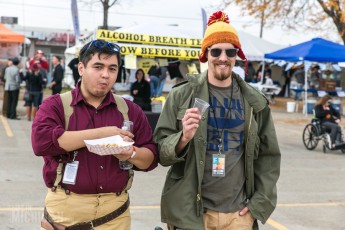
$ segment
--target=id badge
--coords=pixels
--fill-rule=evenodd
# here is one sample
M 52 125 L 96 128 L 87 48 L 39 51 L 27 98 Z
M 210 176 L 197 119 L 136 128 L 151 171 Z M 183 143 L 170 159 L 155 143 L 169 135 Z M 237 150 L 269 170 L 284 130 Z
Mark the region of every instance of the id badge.
M 65 184 L 68 184 L 75 185 L 76 181 L 77 171 L 78 171 L 79 161 L 74 161 L 70 163 L 67 163 L 64 172 L 64 174 L 62 182 Z
M 213 154 L 212 161 L 212 176 L 215 177 L 224 177 L 225 175 L 225 154 Z

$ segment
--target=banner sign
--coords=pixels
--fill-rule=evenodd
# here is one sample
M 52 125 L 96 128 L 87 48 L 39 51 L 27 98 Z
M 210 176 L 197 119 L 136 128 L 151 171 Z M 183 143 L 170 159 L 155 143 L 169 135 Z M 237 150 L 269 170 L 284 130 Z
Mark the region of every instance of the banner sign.
M 107 30 L 97 30 L 97 39 L 106 40 L 104 41 L 113 42 L 120 42 L 133 43 L 148 44 L 157 45 L 172 46 L 191 47 L 201 48 L 202 39 L 196 38 L 184 38 L 164 36 L 145 35 L 141 34 L 137 34 L 122 32 L 118 32 Z
M 80 37 L 79 19 L 78 14 L 77 0 L 71 0 L 71 9 L 73 24 L 75 36 L 78 37 L 76 38 Z
M 194 59 L 198 59 L 201 52 L 201 50 L 197 49 L 180 49 L 171 47 L 161 48 L 150 47 L 140 46 L 127 46 L 123 45 L 125 46 L 121 46 L 121 54 L 124 55 L 132 54 L 138 56 L 142 56 L 150 58 L 158 57 L 171 58 L 183 59 L 187 60 Z

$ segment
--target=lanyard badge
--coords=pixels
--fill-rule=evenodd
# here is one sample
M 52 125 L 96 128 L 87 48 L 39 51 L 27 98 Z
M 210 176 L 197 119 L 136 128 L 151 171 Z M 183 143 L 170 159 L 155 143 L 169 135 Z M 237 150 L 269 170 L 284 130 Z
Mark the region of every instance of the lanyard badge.
M 213 154 L 212 159 L 212 176 L 215 177 L 224 177 L 225 175 L 225 154 Z
M 65 168 L 62 182 L 65 184 L 68 184 L 75 185 L 76 181 L 76 178 L 79 165 L 79 161 L 75 161 L 75 158 L 77 154 L 77 150 L 76 152 L 75 150 L 74 155 L 72 162 L 66 164 Z

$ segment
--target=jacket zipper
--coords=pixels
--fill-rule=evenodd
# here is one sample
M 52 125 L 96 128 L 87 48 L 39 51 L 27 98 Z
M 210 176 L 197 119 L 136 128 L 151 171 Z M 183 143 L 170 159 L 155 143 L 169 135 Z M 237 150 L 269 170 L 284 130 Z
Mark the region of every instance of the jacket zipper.
M 201 201 L 201 197 L 199 193 L 196 195 L 196 200 L 197 210 L 197 214 L 198 218 L 200 215 L 201 209 L 200 211 L 201 207 L 200 202 Z
M 245 150 L 246 155 L 245 156 L 246 158 L 244 162 L 245 162 L 245 171 L 246 187 L 246 196 L 247 196 L 246 198 L 248 199 L 248 194 L 249 196 L 248 191 L 249 186 L 248 182 L 249 184 L 248 178 L 249 178 L 248 174 L 247 163 L 248 159 L 247 155 L 248 151 L 247 149 L 248 147 L 248 143 L 250 135 L 250 129 L 252 121 L 253 112 L 253 108 L 251 108 L 250 115 L 248 130 L 248 131 Z

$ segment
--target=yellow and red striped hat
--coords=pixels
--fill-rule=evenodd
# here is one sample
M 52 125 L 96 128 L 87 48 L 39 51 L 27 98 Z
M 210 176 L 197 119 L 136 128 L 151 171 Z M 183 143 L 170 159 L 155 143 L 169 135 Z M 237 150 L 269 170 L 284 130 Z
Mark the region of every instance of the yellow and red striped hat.
M 203 41 L 202 42 L 201 53 L 199 57 L 199 61 L 204 63 L 207 62 L 207 55 L 206 57 L 207 48 L 215 44 L 220 43 L 232 43 L 235 47 L 239 49 L 238 54 L 237 54 L 241 59 L 246 61 L 246 58 L 242 50 L 237 31 L 233 26 L 229 24 L 229 19 L 227 14 L 221 11 L 217 11 L 211 15 L 208 21 L 207 25 L 208 25 L 204 35 Z

